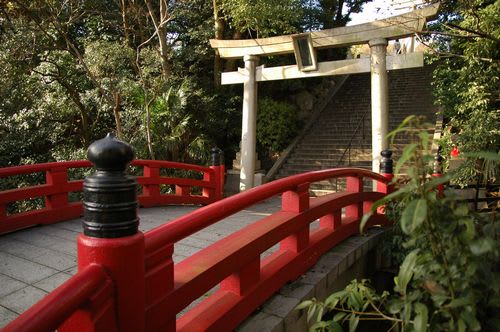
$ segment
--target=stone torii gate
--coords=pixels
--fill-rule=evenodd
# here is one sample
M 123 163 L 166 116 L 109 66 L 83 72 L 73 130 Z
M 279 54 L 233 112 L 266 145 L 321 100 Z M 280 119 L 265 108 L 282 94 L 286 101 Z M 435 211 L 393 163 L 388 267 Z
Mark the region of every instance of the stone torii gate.
M 222 73 L 221 84 L 244 84 L 242 128 L 241 151 L 240 192 L 254 187 L 257 102 L 257 82 L 276 80 L 362 73 L 371 72 L 372 155 L 372 170 L 378 172 L 380 152 L 388 147 L 388 85 L 387 70 L 405 69 L 423 66 L 423 53 L 412 53 L 388 56 L 386 51 L 388 40 L 407 37 L 422 31 L 427 20 L 438 14 L 439 2 L 417 10 L 384 19 L 363 24 L 294 35 L 289 35 L 260 39 L 238 40 L 210 40 L 211 46 L 218 50 L 220 57 L 228 59 L 243 58 L 245 67 L 233 72 Z M 367 43 L 370 48 L 370 58 L 351 59 L 316 63 L 315 49 L 341 47 Z M 267 68 L 263 66 L 257 66 L 260 56 L 278 55 L 294 53 L 297 64 Z

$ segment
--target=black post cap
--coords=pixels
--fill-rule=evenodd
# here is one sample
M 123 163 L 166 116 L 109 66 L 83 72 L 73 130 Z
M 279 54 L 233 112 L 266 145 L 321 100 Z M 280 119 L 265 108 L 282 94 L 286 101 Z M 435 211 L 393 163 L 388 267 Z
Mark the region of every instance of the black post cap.
M 382 156 L 380 164 L 380 173 L 388 174 L 392 174 L 393 172 L 393 161 L 391 157 L 392 157 L 392 151 L 388 149 L 386 149 L 381 151 L 381 156 Z
M 134 149 L 128 144 L 115 138 L 113 134 L 108 134 L 106 137 L 91 144 L 87 153 L 88 159 L 96 166 L 97 172 L 85 178 L 83 188 L 84 219 L 83 223 L 84 235 L 101 238 L 118 238 L 132 235 L 138 232 L 139 220 L 137 216 L 137 202 L 136 191 L 137 183 L 134 177 L 125 175 L 125 170 L 134 158 Z
M 126 168 L 134 158 L 135 154 L 133 148 L 128 144 L 116 138 L 114 134 L 108 133 L 106 137 L 95 142 L 90 145 L 87 152 L 87 157 L 95 166 L 98 171 L 124 171 Z

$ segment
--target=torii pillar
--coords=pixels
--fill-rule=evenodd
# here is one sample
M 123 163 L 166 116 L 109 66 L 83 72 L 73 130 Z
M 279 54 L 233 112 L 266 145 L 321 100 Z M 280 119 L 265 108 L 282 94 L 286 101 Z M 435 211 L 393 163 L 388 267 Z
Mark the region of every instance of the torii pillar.
M 369 40 L 370 52 L 371 89 L 371 105 L 372 139 L 372 171 L 379 173 L 380 155 L 381 151 L 388 148 L 388 142 L 387 138 L 388 130 L 388 79 L 386 61 L 386 51 L 388 43 L 387 39 L 381 38 Z
M 244 87 L 243 97 L 242 118 L 241 154 L 240 188 L 240 191 L 244 191 L 250 189 L 254 186 L 254 181 L 256 154 L 256 127 L 257 105 L 257 90 L 256 67 L 260 57 L 253 55 L 245 55 L 243 59 L 245 64 L 245 78 L 243 83 Z

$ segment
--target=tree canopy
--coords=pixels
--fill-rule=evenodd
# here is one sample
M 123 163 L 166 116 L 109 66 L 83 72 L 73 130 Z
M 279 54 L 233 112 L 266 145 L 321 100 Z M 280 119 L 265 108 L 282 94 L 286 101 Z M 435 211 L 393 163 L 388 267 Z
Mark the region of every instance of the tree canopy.
M 248 38 L 304 31 L 311 28 L 307 13 L 344 8 L 344 2 L 333 3 L 292 0 L 281 1 L 263 0 L 249 2 L 240 0 L 186 1 L 164 0 L 77 0 L 8 0 L 0 3 L 0 40 L 3 46 L 0 52 L 0 84 L 3 88 L 0 92 L 0 131 L 2 138 L 0 145 L 0 166 L 56 160 L 82 158 L 86 147 L 93 141 L 112 131 L 135 146 L 140 157 L 185 160 L 204 157 L 208 153 L 210 145 L 219 145 L 230 150 L 236 150 L 239 142 L 240 96 L 239 88 L 219 88 L 218 81 L 222 68 L 235 68 L 236 61 L 222 61 L 209 46 L 209 38 Z M 345 14 L 337 24 L 342 25 L 347 21 Z M 357 11 L 366 0 L 353 1 L 358 4 Z M 330 21 L 338 20 L 337 16 L 331 14 Z

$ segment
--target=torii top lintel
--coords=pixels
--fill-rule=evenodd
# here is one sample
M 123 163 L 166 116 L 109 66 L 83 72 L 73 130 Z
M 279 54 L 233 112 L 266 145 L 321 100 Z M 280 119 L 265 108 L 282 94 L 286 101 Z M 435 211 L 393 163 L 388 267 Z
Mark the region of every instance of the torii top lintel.
M 312 43 L 314 48 L 329 48 L 368 43 L 371 40 L 380 38 L 393 39 L 406 37 L 422 31 L 427 20 L 435 16 L 439 9 L 439 2 L 427 6 L 404 14 L 362 24 L 311 32 Z M 294 51 L 292 35 L 286 35 L 274 37 L 257 39 L 235 40 L 227 40 L 211 39 L 210 42 L 212 48 L 218 49 L 219 53 L 222 58 L 241 58 L 247 55 L 273 55 L 293 53 Z

